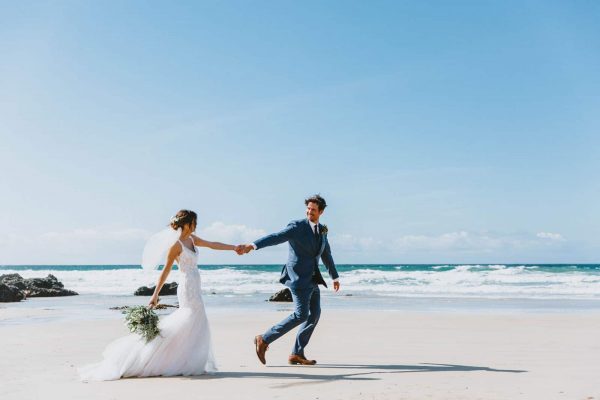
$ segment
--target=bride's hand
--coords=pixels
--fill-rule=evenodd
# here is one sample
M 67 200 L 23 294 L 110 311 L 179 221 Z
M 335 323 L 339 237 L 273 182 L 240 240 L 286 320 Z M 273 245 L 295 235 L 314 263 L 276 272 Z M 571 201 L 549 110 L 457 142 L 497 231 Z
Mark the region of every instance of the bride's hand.
M 149 307 L 153 309 L 154 308 L 158 305 L 158 298 L 154 296 L 153 295 L 148 305 Z

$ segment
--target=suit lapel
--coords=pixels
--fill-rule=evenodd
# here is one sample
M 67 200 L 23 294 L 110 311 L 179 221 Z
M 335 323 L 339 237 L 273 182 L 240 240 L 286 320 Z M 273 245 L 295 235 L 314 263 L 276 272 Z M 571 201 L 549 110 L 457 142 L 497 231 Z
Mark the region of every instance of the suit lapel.
M 314 250 L 316 251 L 318 247 L 318 244 L 315 238 L 314 232 L 311 227 L 310 223 L 308 219 L 305 220 L 306 223 L 307 231 L 310 237 L 310 242 L 313 249 Z
M 324 245 L 324 235 L 320 232 L 322 232 L 322 225 L 318 223 L 319 238 L 318 242 L 315 237 L 314 232 L 311 227 L 311 230 L 313 238 L 313 242 L 315 245 L 316 257 L 318 257 L 321 253 L 323 249 Z
M 318 224 L 319 240 L 316 247 L 320 249 L 321 245 L 323 241 L 322 226 L 321 224 Z
M 325 246 L 326 240 L 326 234 L 323 234 L 322 231 L 323 225 L 319 223 L 320 241 L 318 244 L 318 255 L 320 255 L 323 251 Z

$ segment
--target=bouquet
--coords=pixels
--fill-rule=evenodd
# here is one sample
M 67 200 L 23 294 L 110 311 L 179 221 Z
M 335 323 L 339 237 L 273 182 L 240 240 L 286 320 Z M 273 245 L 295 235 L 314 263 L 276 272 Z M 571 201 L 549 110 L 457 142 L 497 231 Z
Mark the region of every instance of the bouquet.
M 125 319 L 127 326 L 132 333 L 136 333 L 143 337 L 148 342 L 155 338 L 160 332 L 158 326 L 159 317 L 152 309 L 145 306 L 138 306 L 134 307 L 129 307 L 123 312 L 125 315 Z

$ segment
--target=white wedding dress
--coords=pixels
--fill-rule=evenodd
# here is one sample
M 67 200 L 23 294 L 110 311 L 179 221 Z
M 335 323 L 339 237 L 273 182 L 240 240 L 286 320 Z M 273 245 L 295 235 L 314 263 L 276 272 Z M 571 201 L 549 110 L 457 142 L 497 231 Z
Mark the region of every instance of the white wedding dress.
M 115 380 L 124 377 L 137 377 L 191 375 L 198 375 L 216 372 L 217 368 L 212 351 L 210 330 L 201 293 L 200 276 L 197 265 L 197 252 L 187 248 L 180 242 L 183 249 L 178 261 L 180 280 L 177 292 L 179 308 L 171 314 L 160 318 L 159 325 L 160 335 L 148 343 L 136 333 L 118 339 L 109 344 L 103 354 L 104 358 L 102 362 L 80 368 L 79 373 L 82 380 Z

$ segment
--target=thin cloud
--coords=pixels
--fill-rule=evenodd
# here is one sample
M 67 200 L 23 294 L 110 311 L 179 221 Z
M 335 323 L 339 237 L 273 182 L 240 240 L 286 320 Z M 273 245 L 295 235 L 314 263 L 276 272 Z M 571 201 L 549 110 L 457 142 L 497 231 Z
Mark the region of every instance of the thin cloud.
M 245 225 L 229 225 L 219 221 L 217 221 L 199 231 L 199 236 L 206 240 L 223 242 L 228 243 L 249 243 L 265 235 L 265 231 L 261 229 L 252 228 Z
M 40 235 L 38 241 L 48 244 L 69 242 L 94 241 L 135 241 L 147 239 L 151 233 L 145 230 L 136 228 L 132 228 L 113 230 L 84 228 L 61 232 L 47 232 Z
M 434 235 L 412 234 L 395 237 L 377 237 L 346 234 L 331 234 L 329 238 L 334 256 L 345 261 L 381 259 L 389 260 L 404 259 L 424 260 L 435 259 L 463 259 L 470 256 L 487 259 L 509 257 L 518 258 L 529 253 L 546 255 L 550 251 L 568 250 L 569 243 L 561 234 L 552 232 L 524 233 L 471 232 L 462 230 Z M 138 264 L 145 241 L 153 232 L 138 228 L 109 229 L 97 228 L 82 228 L 73 230 L 47 232 L 36 235 L 0 234 L 0 264 L 31 264 L 38 263 L 51 264 L 70 263 L 74 264 L 123 263 Z M 266 230 L 238 224 L 227 224 L 221 221 L 216 221 L 196 232 L 202 239 L 233 244 L 249 243 L 267 234 Z M 268 248 L 241 258 L 227 252 L 214 252 L 202 249 L 202 263 L 271 263 L 282 262 L 288 247 L 283 245 Z
M 555 241 L 563 241 L 565 240 L 562 235 L 557 233 L 544 232 L 540 232 L 535 235 L 539 238 L 543 239 L 547 239 Z
M 547 246 L 551 242 L 562 242 L 566 240 L 558 233 L 518 234 L 482 232 L 456 231 L 433 235 L 411 234 L 398 237 L 390 240 L 376 239 L 369 237 L 360 237 L 346 234 L 331 237 L 331 244 L 345 251 L 362 252 L 384 251 L 390 253 L 405 254 L 414 253 L 463 254 L 467 253 L 478 254 L 500 254 L 504 251 L 519 251 Z

